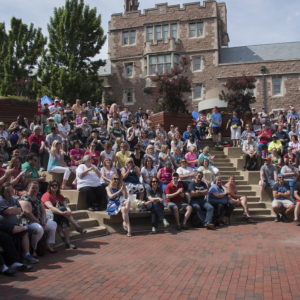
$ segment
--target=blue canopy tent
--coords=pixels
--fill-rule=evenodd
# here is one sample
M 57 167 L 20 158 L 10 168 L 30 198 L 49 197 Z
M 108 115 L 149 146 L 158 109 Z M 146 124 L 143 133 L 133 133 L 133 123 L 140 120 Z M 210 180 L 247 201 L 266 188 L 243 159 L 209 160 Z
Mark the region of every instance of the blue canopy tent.
M 51 105 L 53 102 L 53 100 L 49 97 L 46 95 L 42 97 L 41 99 L 41 103 L 44 107 L 45 104 Z

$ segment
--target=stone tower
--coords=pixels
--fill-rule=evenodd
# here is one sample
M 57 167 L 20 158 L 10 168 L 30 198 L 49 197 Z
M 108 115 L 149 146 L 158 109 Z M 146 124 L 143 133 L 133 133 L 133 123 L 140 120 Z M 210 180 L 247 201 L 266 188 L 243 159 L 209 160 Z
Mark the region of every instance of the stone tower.
M 136 0 L 125 0 L 124 9 L 125 7 L 125 13 L 127 12 L 136 11 L 138 10 L 139 2 Z

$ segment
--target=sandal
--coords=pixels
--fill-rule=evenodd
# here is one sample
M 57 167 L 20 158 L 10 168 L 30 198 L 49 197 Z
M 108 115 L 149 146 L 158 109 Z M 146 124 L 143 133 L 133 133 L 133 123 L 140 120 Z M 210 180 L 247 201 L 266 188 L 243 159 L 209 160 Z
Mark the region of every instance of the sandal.
M 86 229 L 81 227 L 82 226 L 78 226 L 76 229 L 76 231 L 80 233 L 81 234 L 86 234 L 87 232 L 87 230 Z

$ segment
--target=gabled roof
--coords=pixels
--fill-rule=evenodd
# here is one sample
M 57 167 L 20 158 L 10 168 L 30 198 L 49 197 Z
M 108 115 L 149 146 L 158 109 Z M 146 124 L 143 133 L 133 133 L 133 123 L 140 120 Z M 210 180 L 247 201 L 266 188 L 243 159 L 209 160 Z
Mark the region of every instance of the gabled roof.
M 228 63 L 251 62 L 257 62 L 275 60 L 281 60 L 300 59 L 300 42 L 288 42 L 286 43 L 264 44 L 260 45 L 244 46 L 228 48 L 221 48 L 220 53 L 220 64 Z

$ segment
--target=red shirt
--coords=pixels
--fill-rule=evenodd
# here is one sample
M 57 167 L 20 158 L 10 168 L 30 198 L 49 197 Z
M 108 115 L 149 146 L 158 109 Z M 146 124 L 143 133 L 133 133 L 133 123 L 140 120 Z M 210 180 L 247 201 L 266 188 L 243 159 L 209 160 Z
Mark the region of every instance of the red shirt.
M 97 166 L 99 161 L 100 153 L 97 151 L 95 151 L 95 154 L 93 154 L 89 151 L 91 150 L 87 150 L 84 154 L 85 155 L 89 155 L 92 159 L 92 164 L 96 165 Z
M 28 139 L 29 146 L 31 147 L 31 145 L 33 142 L 37 144 L 40 148 L 42 141 L 45 141 L 45 137 L 42 135 L 35 136 L 34 134 L 31 134 Z
M 266 144 L 270 141 L 272 134 L 271 129 L 270 131 L 269 129 L 265 131 L 265 135 L 269 136 L 269 138 L 265 137 L 267 136 L 262 136 L 259 140 L 260 143 Z M 261 130 L 258 135 L 259 136 L 261 135 L 263 131 Z
M 167 198 L 166 201 L 168 204 L 169 202 L 180 203 L 181 201 L 181 195 L 179 194 L 176 196 L 172 198 L 168 198 L 168 194 L 172 194 L 178 191 L 179 188 L 182 188 L 183 190 L 183 185 L 180 183 L 178 183 L 177 187 L 172 183 L 174 182 L 169 182 L 171 183 L 167 184 L 165 192 Z
M 63 202 L 65 198 L 60 194 L 56 195 L 56 197 L 53 196 L 53 195 L 48 192 L 47 192 L 45 193 L 44 193 L 41 199 L 42 202 L 44 203 L 50 201 L 54 207 L 55 205 L 56 207 L 57 202 L 61 201 L 60 202 L 62 203 Z M 45 208 L 47 208 L 46 206 Z
M 40 115 L 40 117 L 43 113 L 43 106 L 41 105 L 39 105 L 37 106 L 38 110 L 38 115 Z

